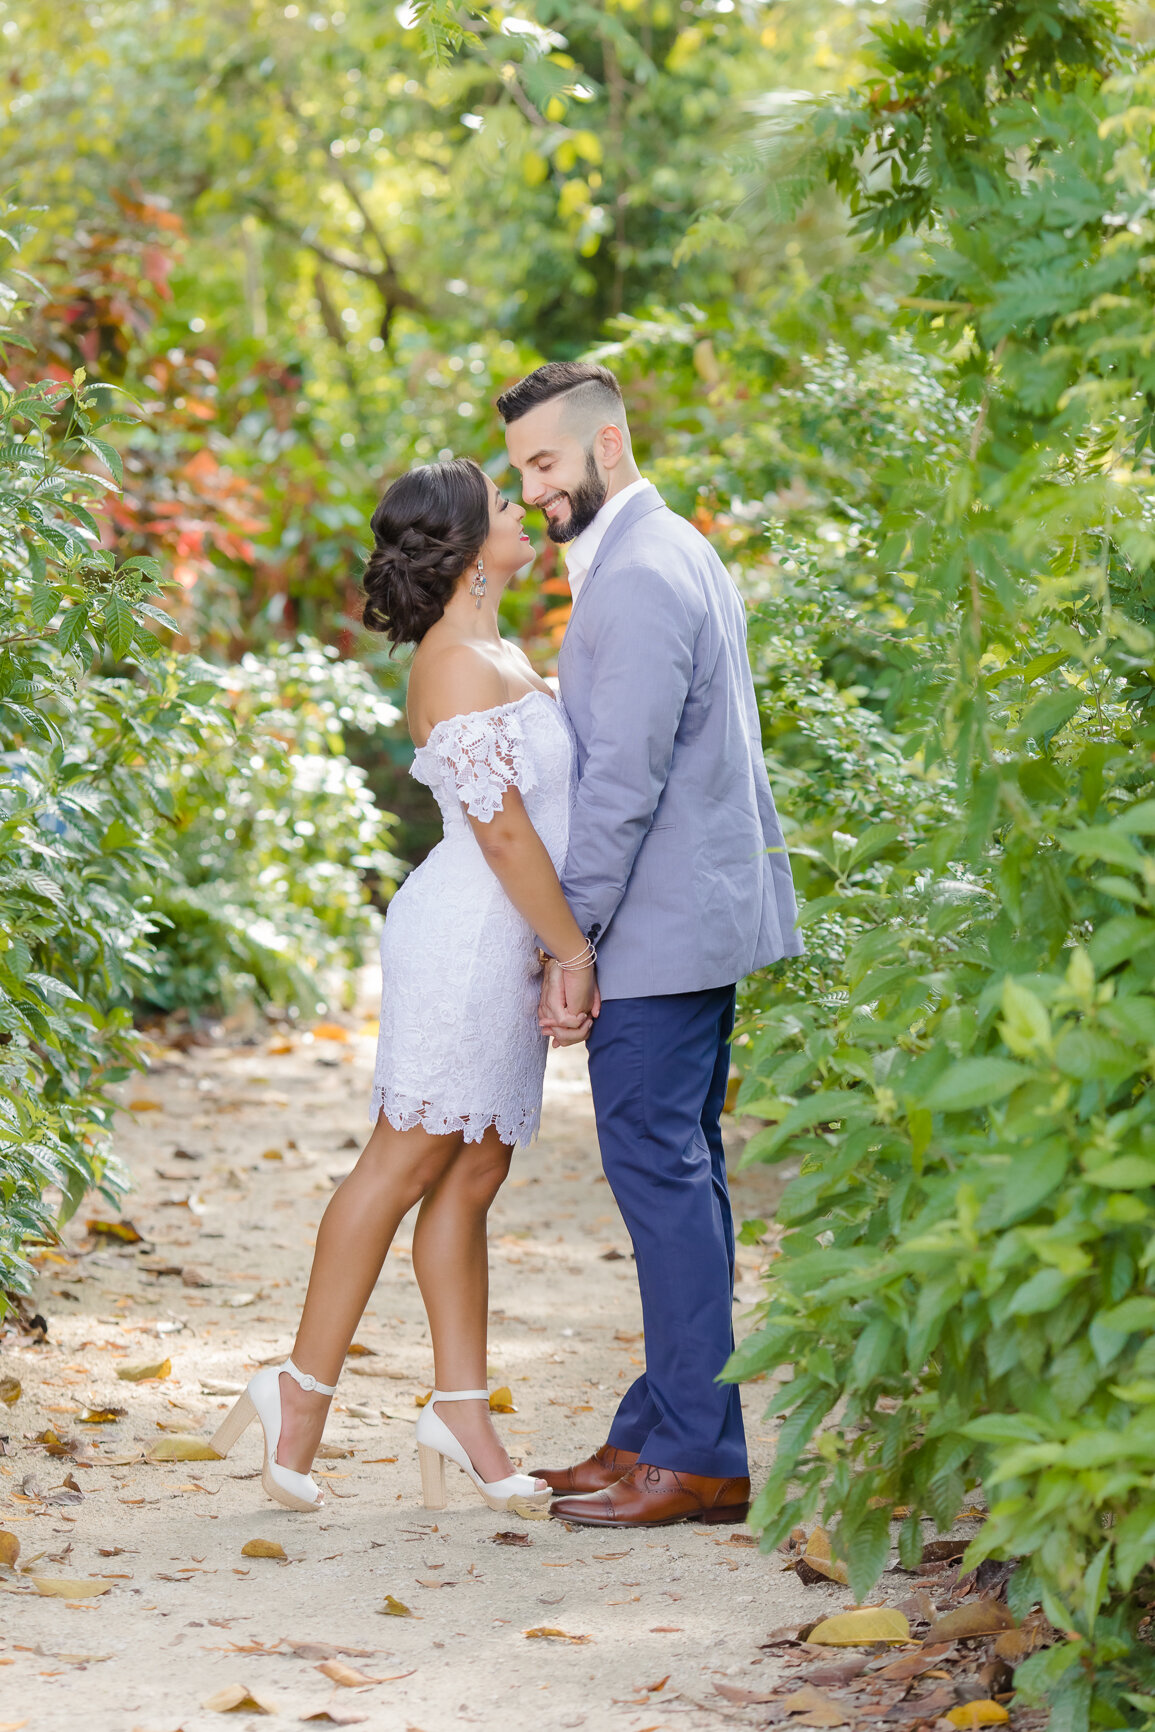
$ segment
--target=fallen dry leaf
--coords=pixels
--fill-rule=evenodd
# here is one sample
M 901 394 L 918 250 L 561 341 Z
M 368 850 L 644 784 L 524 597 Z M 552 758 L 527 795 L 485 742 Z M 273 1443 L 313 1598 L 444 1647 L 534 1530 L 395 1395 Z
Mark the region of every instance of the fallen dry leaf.
M 355 1341 L 347 1348 L 347 1356 L 377 1356 L 377 1351 L 361 1343 Z
M 11 1567 L 15 1565 L 20 1553 L 20 1544 L 18 1538 L 11 1532 L 0 1530 L 0 1565 Z
M 774 1691 L 761 1691 L 751 1690 L 722 1681 L 714 1681 L 713 1689 L 728 1701 L 738 1706 L 747 1706 L 770 1702 L 776 1699 Z
M 214 1461 L 223 1459 L 205 1440 L 183 1434 L 161 1437 L 150 1448 L 149 1459 L 155 1462 Z
M 123 1219 L 116 1221 L 89 1218 L 86 1222 L 87 1231 L 94 1236 L 111 1238 L 127 1244 L 143 1243 L 143 1236 L 131 1221 Z
M 39 1593 L 46 1597 L 54 1597 L 71 1600 L 97 1596 L 109 1592 L 110 1586 L 109 1582 L 86 1578 L 64 1578 L 32 1576 L 31 1581 Z
M 808 1638 L 809 1643 L 827 1646 L 864 1646 L 879 1642 L 909 1642 L 911 1637 L 908 1619 L 901 1613 L 886 1607 L 855 1608 L 823 1620 L 812 1629 Z
M 384 1681 L 379 1678 L 369 1676 L 337 1659 L 329 1659 L 318 1664 L 316 1669 L 336 1684 L 345 1687 L 353 1688 L 371 1686 Z
M 982 1599 L 967 1602 L 946 1613 L 932 1624 L 927 1633 L 927 1640 L 931 1642 L 951 1642 L 997 1633 L 1015 1628 L 1017 1622 L 1007 1607 L 998 1600 Z
M 261 1538 L 257 1538 L 245 1543 L 241 1549 L 241 1555 L 253 1558 L 265 1558 L 286 1561 L 286 1554 L 282 1545 L 278 1542 Z
M 993 1645 L 993 1652 L 995 1656 L 1013 1666 L 1018 1664 L 1031 1653 L 1037 1644 L 1036 1637 L 1031 1631 L 1024 1629 L 1013 1629 L 1002 1632 Z
M 954 1726 L 960 1728 L 975 1728 L 1008 1723 L 1010 1717 L 1007 1709 L 998 1703 L 991 1700 L 979 1700 L 960 1705 L 948 1710 L 944 1717 Z
M 122 1407 L 107 1407 L 103 1408 L 87 1408 L 78 1415 L 78 1422 L 90 1425 L 98 1425 L 114 1423 L 126 1414 L 126 1409 Z
M 172 1367 L 170 1357 L 160 1361 L 137 1364 L 129 1364 L 118 1367 L 116 1374 L 119 1380 L 136 1383 L 148 1380 L 163 1380 L 171 1374 Z
M 503 1386 L 489 1394 L 489 1407 L 492 1412 L 511 1414 L 516 1413 L 518 1410 L 514 1404 L 511 1389 L 507 1386 Z
M 871 1675 L 889 1681 L 905 1681 L 914 1679 L 936 1666 L 950 1651 L 951 1643 L 941 1643 L 923 1647 L 918 1653 L 902 1656 Z
M 367 1722 L 369 1718 L 368 1714 L 359 1710 L 334 1703 L 324 1708 L 301 1716 L 302 1722 L 324 1722 L 340 1726 L 361 1724 Z
M 192 1265 L 185 1265 L 181 1271 L 181 1277 L 182 1285 L 188 1288 L 205 1288 L 210 1287 L 214 1284 L 212 1276 Z
M 20 1380 L 13 1376 L 4 1376 L 0 1381 L 0 1402 L 12 1407 L 21 1397 L 23 1392 Z
M 312 1032 L 314 1039 L 323 1039 L 346 1044 L 350 1039 L 350 1035 L 347 1029 L 340 1025 L 330 1022 L 319 1022 L 313 1026 Z
M 201 1704 L 205 1709 L 222 1713 L 240 1710 L 271 1715 L 279 1714 L 279 1705 L 265 1692 L 238 1684 L 228 1686 L 216 1692 Z
M 130 1112 L 144 1112 L 163 1111 L 163 1103 L 152 1098 L 142 1096 L 133 1098 L 128 1104 Z
M 391 1594 L 386 1594 L 383 1604 L 378 1611 L 383 1615 L 402 1617 L 411 1617 L 415 1616 L 411 1609 L 404 1603 Z
M 354 1457 L 354 1451 L 338 1445 L 322 1442 L 316 1452 L 316 1459 L 349 1459 Z
M 539 1638 L 560 1640 L 574 1644 L 586 1644 L 592 1642 L 592 1637 L 587 1634 L 570 1634 L 556 1627 L 540 1626 L 528 1629 L 523 1632 L 524 1637 L 532 1639 Z
M 810 1685 L 803 1685 L 800 1689 L 783 1698 L 780 1705 L 786 1713 L 796 1718 L 797 1724 L 819 1727 L 832 1727 L 846 1724 L 848 1717 L 847 1710 L 833 1699 Z
M 529 1535 L 521 1530 L 504 1530 L 495 1533 L 492 1537 L 493 1543 L 508 1546 L 528 1546 L 533 1543 Z
M 812 1585 L 815 1579 L 822 1579 L 844 1585 L 849 1581 L 846 1563 L 833 1557 L 829 1536 L 821 1526 L 817 1526 L 808 1538 L 805 1549 L 795 1563 L 794 1568 L 805 1585 Z

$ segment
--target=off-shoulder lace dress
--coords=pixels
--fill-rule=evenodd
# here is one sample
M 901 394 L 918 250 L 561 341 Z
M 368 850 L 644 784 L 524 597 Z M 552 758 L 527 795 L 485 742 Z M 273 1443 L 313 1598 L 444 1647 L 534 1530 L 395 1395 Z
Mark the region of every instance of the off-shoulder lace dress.
M 546 692 L 534 691 L 511 703 L 441 721 L 416 753 L 410 774 L 433 790 L 443 816 L 444 838 L 405 882 L 390 903 L 382 939 L 383 990 L 373 1098 L 373 1122 L 381 1112 L 399 1130 L 421 1125 L 432 1134 L 464 1132 L 465 1141 L 478 1141 L 492 1124 L 506 1145 L 531 1142 L 539 1127 L 546 1045 L 537 1025 L 539 973 L 536 936 L 511 902 L 484 857 L 465 813 L 487 822 L 501 809 L 507 788 L 517 786 L 533 823 L 560 874 L 567 847 L 574 755 L 572 736 L 561 708 Z

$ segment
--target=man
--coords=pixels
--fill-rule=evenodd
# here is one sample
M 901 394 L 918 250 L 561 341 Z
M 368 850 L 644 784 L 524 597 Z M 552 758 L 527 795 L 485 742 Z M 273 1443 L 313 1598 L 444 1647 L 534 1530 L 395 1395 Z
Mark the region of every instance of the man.
M 579 773 L 563 887 L 580 926 L 596 949 L 601 1009 L 588 1040 L 590 1077 L 604 1169 L 633 1240 L 645 1327 L 646 1369 L 624 1396 L 604 1447 L 576 1467 L 539 1472 L 560 1494 L 551 1511 L 572 1524 L 636 1526 L 688 1520 L 740 1522 L 749 1508 L 749 1480 L 739 1392 L 715 1381 L 732 1349 L 733 1231 L 720 1127 L 727 1083 L 736 982 L 751 970 L 800 951 L 790 870 L 765 770 L 740 597 L 720 559 L 699 532 L 671 511 L 636 468 L 619 382 L 600 365 L 546 364 L 499 397 L 511 463 L 521 474 L 524 501 L 544 511 L 552 540 L 571 543 L 567 569 L 575 602 L 559 658 L 560 691 L 577 739 Z M 565 973 L 553 969 L 543 995 L 542 1026 L 565 1031 Z

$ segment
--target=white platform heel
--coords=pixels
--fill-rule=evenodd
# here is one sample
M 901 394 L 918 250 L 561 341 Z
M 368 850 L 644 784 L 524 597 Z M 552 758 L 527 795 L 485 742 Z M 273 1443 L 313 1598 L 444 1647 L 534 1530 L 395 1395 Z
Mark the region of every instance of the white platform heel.
M 276 1454 L 281 1428 L 280 1374 L 287 1373 L 305 1390 L 334 1395 L 337 1386 L 326 1386 L 310 1375 L 302 1373 L 288 1358 L 281 1366 L 262 1369 L 251 1380 L 221 1424 L 209 1446 L 221 1457 L 227 1456 L 232 1446 L 254 1420 L 259 1420 L 264 1435 L 264 1458 L 261 1477 L 263 1487 L 271 1499 L 294 1511 L 314 1511 L 323 1504 L 323 1494 L 310 1475 L 297 1472 L 277 1463 Z
M 455 1462 L 473 1482 L 489 1508 L 498 1511 L 515 1511 L 520 1507 L 539 1508 L 547 1505 L 555 1494 L 548 1486 L 542 1487 L 536 1479 L 524 1474 L 514 1474 L 495 1482 L 484 1482 L 474 1468 L 463 1446 L 433 1408 L 436 1402 L 479 1400 L 489 1403 L 486 1389 L 448 1392 L 434 1389 L 417 1419 L 416 1436 L 424 1507 L 433 1510 L 445 1509 L 447 1503 L 445 1467 L 447 1459 Z

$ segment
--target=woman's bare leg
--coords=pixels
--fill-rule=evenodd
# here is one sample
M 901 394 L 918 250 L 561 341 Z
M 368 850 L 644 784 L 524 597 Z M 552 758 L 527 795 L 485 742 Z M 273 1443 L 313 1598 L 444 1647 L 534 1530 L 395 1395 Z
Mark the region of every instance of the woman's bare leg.
M 318 1232 L 307 1295 L 291 1357 L 299 1369 L 326 1384 L 336 1384 L 350 1343 L 374 1288 L 397 1227 L 410 1208 L 435 1185 L 462 1147 L 460 1135 L 433 1136 L 420 1127 L 398 1132 L 382 1115 L 353 1170 L 343 1181 L 328 1204 Z M 303 1390 L 285 1373 L 281 1377 L 282 1428 L 277 1462 L 300 1472 L 308 1472 L 324 1429 L 330 1397 Z
M 508 1171 L 512 1151 L 491 1128 L 479 1143 L 465 1144 L 423 1199 L 413 1237 L 413 1265 L 429 1320 L 434 1353 L 436 1387 L 448 1391 L 487 1387 L 487 1327 L 489 1276 L 486 1220 L 488 1211 Z M 503 1478 L 515 1471 L 492 1423 L 485 1401 L 441 1404 L 436 1411 L 462 1443 L 476 1470 L 489 1482 Z

